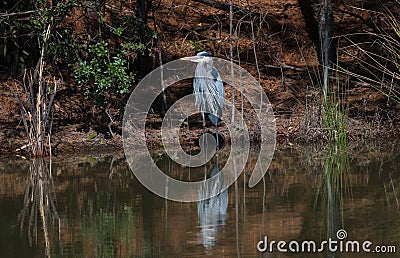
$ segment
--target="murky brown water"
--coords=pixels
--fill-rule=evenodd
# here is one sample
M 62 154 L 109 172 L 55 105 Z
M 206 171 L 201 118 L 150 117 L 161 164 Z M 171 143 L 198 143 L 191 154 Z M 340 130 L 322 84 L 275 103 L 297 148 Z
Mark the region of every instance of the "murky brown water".
M 286 254 L 279 252 L 275 244 L 273 253 L 268 252 L 261 254 L 257 249 L 257 243 L 267 235 L 269 241 L 297 241 L 312 240 L 319 243 L 331 237 L 335 238 L 337 230 L 345 229 L 348 235 L 345 240 L 372 241 L 371 249 L 378 245 L 394 246 L 400 249 L 400 153 L 396 144 L 381 146 L 366 145 L 349 148 L 343 153 L 334 148 L 295 147 L 278 149 L 266 176 L 254 189 L 244 186 L 249 177 L 250 172 L 241 175 L 238 181 L 225 192 L 209 200 L 196 203 L 183 203 L 167 201 L 149 192 L 134 178 L 121 154 L 99 156 L 53 157 L 51 169 L 52 180 L 39 176 L 31 177 L 32 173 L 47 169 L 50 161 L 36 162 L 17 159 L 0 159 L 0 257 L 42 257 L 47 255 L 55 257 L 199 257 L 207 255 L 218 257 L 252 257 L 259 256 L 272 257 L 291 256 L 310 257 L 310 253 Z M 206 171 L 207 175 L 219 172 L 214 159 L 207 167 L 189 170 L 177 165 L 161 155 L 155 155 L 159 167 L 173 177 L 185 180 L 200 180 Z M 369 256 L 361 250 L 361 253 L 318 253 L 314 256 L 342 257 Z M 388 257 L 397 257 L 400 250 L 396 254 L 384 254 Z M 219 164 L 223 164 L 224 156 L 222 152 Z

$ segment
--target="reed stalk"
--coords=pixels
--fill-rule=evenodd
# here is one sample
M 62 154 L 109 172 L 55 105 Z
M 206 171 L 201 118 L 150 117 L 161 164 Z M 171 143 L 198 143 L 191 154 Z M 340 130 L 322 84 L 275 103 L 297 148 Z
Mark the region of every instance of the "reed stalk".
M 46 155 L 51 155 L 51 143 L 50 139 L 52 124 L 52 109 L 54 102 L 54 100 L 59 83 L 55 78 L 51 81 L 45 79 L 45 72 L 46 66 L 45 57 L 46 49 L 50 35 L 50 25 L 44 30 L 39 60 L 34 70 L 25 70 L 22 82 L 23 85 L 24 99 L 16 92 L 16 97 L 19 103 L 23 123 L 27 134 L 28 142 L 29 143 L 16 150 L 28 149 L 31 156 L 36 157 L 42 157 Z

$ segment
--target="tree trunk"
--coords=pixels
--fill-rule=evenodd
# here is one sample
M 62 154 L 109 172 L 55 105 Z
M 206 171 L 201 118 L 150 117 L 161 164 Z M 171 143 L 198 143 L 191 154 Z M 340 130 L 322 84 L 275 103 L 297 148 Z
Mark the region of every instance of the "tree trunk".
M 320 44 L 321 58 L 323 69 L 323 91 L 324 101 L 326 100 L 329 78 L 329 68 L 331 61 L 335 59 L 334 57 L 335 49 L 332 38 L 333 26 L 333 15 L 332 0 L 319 0 L 320 7 L 319 16 L 319 34 Z
M 317 52 L 319 63 L 322 64 L 321 54 L 320 47 L 319 31 L 318 22 L 315 16 L 315 12 L 312 6 L 312 4 L 311 0 L 298 0 L 298 4 L 302 13 L 306 27 L 305 29 L 308 35 L 317 49 Z
M 137 27 L 140 39 L 143 44 L 144 44 L 148 41 L 147 37 L 149 36 L 149 31 L 147 23 L 147 13 L 151 4 L 151 1 L 145 0 L 137 0 L 136 3 L 136 10 L 135 12 L 137 20 Z M 150 56 L 147 50 L 142 51 L 144 52 L 138 54 L 137 61 L 138 64 L 140 64 L 138 67 L 139 74 L 142 78 L 143 77 L 152 69 Z

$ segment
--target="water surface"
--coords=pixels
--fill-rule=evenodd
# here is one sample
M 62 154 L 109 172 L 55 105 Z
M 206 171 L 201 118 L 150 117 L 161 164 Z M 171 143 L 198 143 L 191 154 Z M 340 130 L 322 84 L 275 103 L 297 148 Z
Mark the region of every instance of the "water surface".
M 341 150 L 336 147 L 282 147 L 277 150 L 273 161 L 263 181 L 253 188 L 246 187 L 251 171 L 247 171 L 226 191 L 211 199 L 195 203 L 182 203 L 164 200 L 145 189 L 131 173 L 122 153 L 102 155 L 82 155 L 53 158 L 49 169 L 50 161 L 29 161 L 16 158 L 0 160 L 0 257 L 151 257 L 199 257 L 204 256 L 227 257 L 284 257 L 289 256 L 310 257 L 311 253 L 285 254 L 277 251 L 261 253 L 257 250 L 257 243 L 267 235 L 269 241 L 313 240 L 319 243 L 331 237 L 335 239 L 338 229 L 345 229 L 348 235 L 346 240 L 371 241 L 373 247 L 380 245 L 400 247 L 400 157 L 397 145 L 393 143 L 384 145 L 368 145 L 356 146 Z M 217 174 L 227 156 L 222 149 L 218 162 L 215 158 L 205 167 L 188 169 L 180 166 L 161 154 L 154 154 L 158 166 L 172 177 L 187 181 L 195 181 Z M 361 256 L 356 253 L 323 253 L 313 254 L 322 257 L 350 257 Z M 48 171 L 52 176 L 49 180 L 39 172 Z M 252 156 L 247 166 L 253 165 L 256 157 Z M 385 254 L 386 257 L 397 257 L 397 254 Z M 369 255 L 360 253 L 364 257 Z

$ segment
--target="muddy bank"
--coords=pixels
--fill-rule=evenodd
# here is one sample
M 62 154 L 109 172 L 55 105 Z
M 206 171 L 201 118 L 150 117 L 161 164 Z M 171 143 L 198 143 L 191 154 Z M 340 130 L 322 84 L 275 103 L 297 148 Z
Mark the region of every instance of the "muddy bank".
M 99 132 L 92 128 L 85 129 L 84 125 L 60 125 L 53 133 L 51 138 L 52 146 L 52 151 L 54 155 L 63 155 L 75 153 L 97 153 L 112 152 L 118 150 L 122 150 L 122 136 L 116 132 L 112 138 L 109 132 Z M 320 128 L 307 128 L 306 123 L 305 116 L 279 116 L 276 117 L 277 131 L 276 139 L 279 146 L 298 144 L 305 144 L 313 142 L 327 142 L 324 129 Z M 376 123 L 354 119 L 350 118 L 347 139 L 353 143 L 368 141 L 391 141 L 400 139 L 400 129 L 399 122 L 392 121 L 384 123 Z M 27 155 L 26 150 L 20 148 L 27 144 L 27 139 L 24 131 L 21 125 L 14 127 L 2 123 L 0 133 L 0 149 L 2 155 L 12 154 Z M 180 133 L 180 142 L 185 149 L 199 149 L 198 140 L 203 131 L 201 124 L 201 117 L 197 124 L 193 122 L 189 129 L 186 127 L 181 128 Z M 148 148 L 154 150 L 158 150 L 163 148 L 159 126 L 159 122 L 149 123 L 146 131 Z M 223 124 L 219 130 L 220 136 L 223 137 L 224 144 L 229 144 L 230 140 L 229 132 Z M 252 144 L 256 145 L 259 141 L 259 135 L 254 133 L 250 133 Z M 205 132 L 215 134 L 215 128 L 208 124 Z

